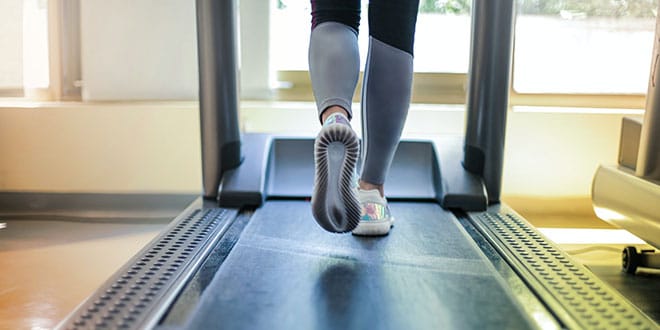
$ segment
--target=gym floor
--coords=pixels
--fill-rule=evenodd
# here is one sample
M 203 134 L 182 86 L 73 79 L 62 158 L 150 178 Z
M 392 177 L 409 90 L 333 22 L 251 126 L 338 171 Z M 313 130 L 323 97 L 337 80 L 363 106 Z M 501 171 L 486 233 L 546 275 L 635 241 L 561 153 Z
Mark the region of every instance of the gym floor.
M 35 219 L 0 216 L 0 223 L 6 223 L 6 228 L 0 230 L 0 290 L 0 329 L 40 329 L 53 328 L 111 275 L 160 232 L 177 213 L 156 218 L 109 221 L 39 217 Z M 504 201 L 513 208 L 576 259 L 591 268 L 597 275 L 617 289 L 656 320 L 660 319 L 660 298 L 639 293 L 654 290 L 642 285 L 659 286 L 660 272 L 646 270 L 632 277 L 619 272 L 621 249 L 627 245 L 645 246 L 640 240 L 626 232 L 612 227 L 594 216 L 588 199 L 547 200 L 536 198 L 521 198 L 509 197 Z M 181 200 L 181 211 L 185 206 L 187 200 Z

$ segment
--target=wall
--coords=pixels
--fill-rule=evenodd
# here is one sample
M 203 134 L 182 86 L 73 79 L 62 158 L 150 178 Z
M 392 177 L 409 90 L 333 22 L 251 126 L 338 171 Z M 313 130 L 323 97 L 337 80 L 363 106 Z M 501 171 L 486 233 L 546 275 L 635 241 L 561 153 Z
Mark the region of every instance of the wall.
M 89 100 L 195 99 L 197 94 L 197 55 L 195 39 L 196 34 L 194 1 L 164 0 L 116 1 L 86 0 L 81 2 L 81 55 L 83 100 Z
M 14 107 L 0 107 L 0 190 L 25 191 L 178 192 L 197 193 L 201 191 L 201 164 L 197 102 L 161 102 L 157 103 L 108 103 L 70 104 L 30 108 Z M 623 115 L 619 113 L 551 113 L 514 111 L 509 114 L 506 148 L 503 193 L 507 195 L 541 196 L 546 197 L 589 196 L 592 177 L 599 163 L 616 163 L 620 122 Z M 278 103 L 244 102 L 241 117 L 243 131 L 258 132 L 280 132 L 313 136 L 318 128 L 312 103 Z M 435 134 L 461 134 L 463 129 L 463 114 L 461 107 L 413 105 L 404 134 L 408 137 L 431 137 Z
M 158 0 L 120 1 L 86 0 L 81 2 L 81 27 L 83 90 L 84 103 L 20 105 L 0 104 L 0 190 L 37 191 L 168 192 L 199 192 L 201 188 L 199 129 L 197 105 L 197 67 L 195 13 L 194 0 Z M 540 108 L 509 112 L 503 194 L 552 197 L 589 195 L 591 179 L 598 163 L 616 163 L 621 112 L 586 113 L 579 111 L 549 113 Z M 268 63 L 268 11 L 274 0 L 241 0 L 241 56 L 242 68 L 241 81 L 243 96 L 254 98 L 267 96 L 271 73 Z M 243 130 L 253 132 L 283 132 L 313 136 L 318 128 L 312 103 L 288 103 L 244 102 L 241 117 Z M 431 137 L 435 134 L 462 134 L 464 128 L 462 107 L 413 105 L 405 131 L 407 137 Z M 167 102 L 152 100 L 191 100 Z M 150 100 L 146 102 L 128 102 L 132 100 Z
M 147 192 L 152 191 L 175 192 L 198 192 L 201 179 L 198 112 L 191 110 L 190 104 L 162 104 L 119 106 L 114 104 L 102 105 L 69 105 L 50 107 L 22 108 L 0 108 L 0 190 L 25 191 L 103 192 Z
M 150 0 L 128 1 L 84 0 L 81 4 L 81 38 L 82 98 L 86 101 L 165 100 L 196 100 L 198 96 L 196 25 L 195 1 L 181 0 Z M 241 0 L 240 5 L 240 63 L 251 63 L 241 67 L 241 89 L 243 96 L 253 98 L 268 97 L 272 74 L 269 64 L 269 11 L 273 1 L 267 0 Z

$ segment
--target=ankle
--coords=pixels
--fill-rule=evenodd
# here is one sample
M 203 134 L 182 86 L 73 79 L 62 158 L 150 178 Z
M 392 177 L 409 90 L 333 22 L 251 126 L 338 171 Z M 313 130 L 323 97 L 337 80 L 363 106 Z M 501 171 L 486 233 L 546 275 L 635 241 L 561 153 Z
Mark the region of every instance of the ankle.
M 322 123 L 325 123 L 326 119 L 331 115 L 337 113 L 339 113 L 343 115 L 347 118 L 349 117 L 348 114 L 347 110 L 339 106 L 334 105 L 336 106 L 331 106 L 327 108 L 323 111 L 321 115 L 321 119 Z
M 360 179 L 358 183 L 359 188 L 362 190 L 378 190 L 382 198 L 383 196 L 384 198 L 384 187 L 382 184 L 378 185 L 367 182 Z

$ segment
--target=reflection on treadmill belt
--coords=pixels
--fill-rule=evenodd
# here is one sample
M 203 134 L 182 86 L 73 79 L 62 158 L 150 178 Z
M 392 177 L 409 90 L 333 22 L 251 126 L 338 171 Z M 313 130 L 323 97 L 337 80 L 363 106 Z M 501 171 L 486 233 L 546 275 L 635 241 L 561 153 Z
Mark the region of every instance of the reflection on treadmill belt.
M 296 329 L 389 329 L 427 328 L 440 329 L 473 328 L 525 329 L 533 326 L 503 285 L 493 267 L 459 224 L 453 214 L 432 203 L 390 203 L 397 220 L 391 234 L 383 238 L 362 238 L 350 235 L 331 235 L 319 228 L 312 219 L 308 204 L 302 201 L 269 201 L 255 213 L 235 247 L 217 273 L 185 328 L 271 329 L 275 328 Z

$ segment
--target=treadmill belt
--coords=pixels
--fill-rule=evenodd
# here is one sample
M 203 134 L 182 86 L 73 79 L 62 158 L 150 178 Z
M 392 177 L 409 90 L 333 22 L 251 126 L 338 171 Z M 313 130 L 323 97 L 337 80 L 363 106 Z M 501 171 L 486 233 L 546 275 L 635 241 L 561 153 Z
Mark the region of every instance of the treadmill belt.
M 513 329 L 534 327 L 514 298 L 499 274 L 452 214 L 431 203 L 413 203 L 393 202 L 389 204 L 397 220 L 389 236 L 375 238 L 330 234 L 321 229 L 313 220 L 308 201 L 269 201 L 257 210 L 230 254 L 218 270 L 185 328 L 274 329 L 357 329 L 374 328 L 383 329 L 420 328 L 453 329 L 457 328 L 480 329 L 484 328 Z

